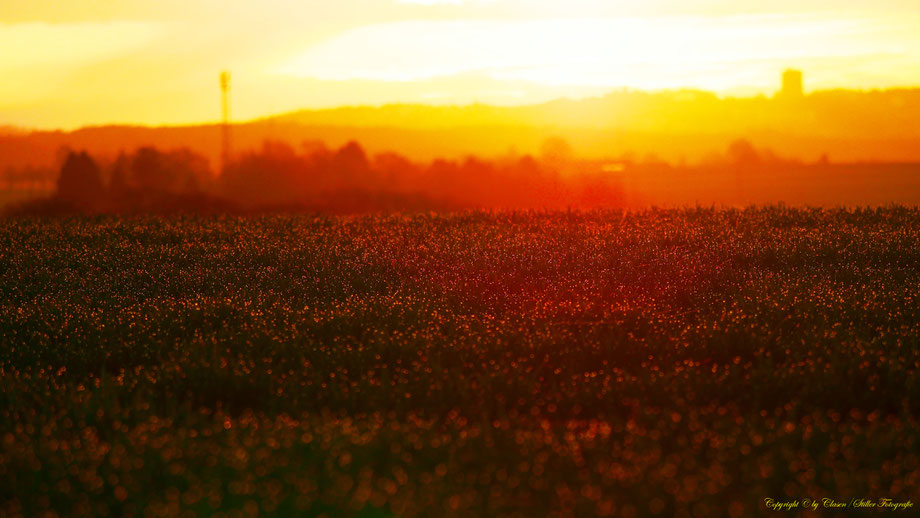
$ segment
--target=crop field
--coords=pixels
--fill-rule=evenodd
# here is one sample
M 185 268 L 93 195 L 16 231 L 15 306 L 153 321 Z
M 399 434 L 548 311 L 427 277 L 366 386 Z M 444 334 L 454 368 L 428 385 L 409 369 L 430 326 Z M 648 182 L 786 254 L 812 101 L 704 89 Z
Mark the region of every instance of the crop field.
M 820 210 L 773 207 L 738 210 L 687 209 L 632 212 L 480 213 L 405 216 L 97 217 L 0 220 L 0 516 L 159 516 L 490 517 L 494 516 L 741 517 L 775 514 L 765 502 L 801 499 L 913 503 L 895 515 L 916 514 L 920 461 L 920 208 Z M 854 513 L 854 508 L 816 511 L 814 516 Z

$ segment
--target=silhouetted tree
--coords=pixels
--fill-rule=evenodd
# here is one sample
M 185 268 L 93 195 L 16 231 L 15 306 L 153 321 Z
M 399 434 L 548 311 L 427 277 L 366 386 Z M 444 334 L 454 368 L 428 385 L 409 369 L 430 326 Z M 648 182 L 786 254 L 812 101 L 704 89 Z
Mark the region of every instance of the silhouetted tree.
M 154 148 L 146 147 L 137 150 L 131 163 L 132 183 L 141 190 L 148 193 L 175 193 L 195 192 L 211 179 L 207 159 L 187 149 L 180 149 L 164 153 Z
M 356 141 L 350 141 L 336 152 L 332 161 L 332 165 L 339 180 L 347 185 L 365 184 L 368 178 L 369 164 L 365 153 L 362 147 Z
M 171 178 L 173 182 L 169 187 L 170 192 L 178 192 L 193 193 L 198 192 L 212 180 L 209 164 L 206 158 L 186 148 L 182 148 L 165 153 L 163 159 L 164 169 L 168 171 L 167 176 Z
M 99 168 L 95 161 L 84 151 L 78 153 L 70 152 L 65 158 L 57 184 L 57 194 L 59 198 L 81 207 L 91 207 L 98 203 L 104 198 L 105 192 Z
M 350 169 L 360 169 L 367 168 L 368 163 L 365 152 L 359 143 L 355 141 L 349 141 L 346 145 L 339 149 L 335 156 L 335 159 L 338 165 L 346 167 Z
M 132 161 L 132 179 L 134 184 L 143 191 L 148 192 L 159 192 L 166 191 L 172 179 L 165 177 L 165 173 L 162 162 L 162 154 L 157 149 L 150 147 L 145 147 L 137 150 Z
M 312 190 L 312 175 L 305 162 L 287 143 L 276 141 L 264 141 L 259 152 L 246 154 L 240 160 L 226 168 L 219 180 L 221 192 L 233 199 L 248 204 L 260 205 L 294 204 L 302 201 L 306 193 Z
M 130 159 L 124 153 L 120 153 L 118 157 L 112 166 L 109 182 L 109 191 L 112 196 L 117 197 L 121 197 L 127 194 L 130 189 L 129 179 L 130 165 Z
M 410 161 L 404 157 L 395 153 L 390 152 L 378 154 L 374 157 L 372 167 L 377 173 L 380 183 L 387 188 L 399 190 L 410 190 L 417 184 L 420 179 L 420 170 Z
M 729 158 L 734 165 L 743 167 L 754 165 L 760 162 L 760 154 L 757 150 L 748 140 L 742 139 L 734 140 L 729 146 L 728 151 Z

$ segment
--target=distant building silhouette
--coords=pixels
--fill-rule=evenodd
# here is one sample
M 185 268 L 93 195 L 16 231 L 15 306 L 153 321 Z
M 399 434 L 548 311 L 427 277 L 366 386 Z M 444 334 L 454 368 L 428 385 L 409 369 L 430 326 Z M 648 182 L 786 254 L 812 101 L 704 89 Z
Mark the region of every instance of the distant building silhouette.
M 782 75 L 782 87 L 778 96 L 787 99 L 797 99 L 803 97 L 804 93 L 803 86 L 803 75 L 800 70 L 792 69 L 786 69 Z

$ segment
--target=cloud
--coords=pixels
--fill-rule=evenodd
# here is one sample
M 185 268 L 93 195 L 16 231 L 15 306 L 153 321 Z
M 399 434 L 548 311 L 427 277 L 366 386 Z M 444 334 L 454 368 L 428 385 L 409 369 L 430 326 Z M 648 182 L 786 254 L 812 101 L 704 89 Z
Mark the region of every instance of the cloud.
M 0 55 L 0 70 L 19 67 L 32 67 L 45 65 L 65 67 L 71 67 L 129 52 L 150 43 L 162 33 L 161 28 L 158 24 L 147 22 L 92 22 L 88 23 L 60 24 L 53 25 L 42 23 L 0 24 L 0 48 L 5 49 Z
M 917 37 L 909 41 L 897 36 L 895 27 L 866 20 L 804 16 L 759 15 L 720 17 L 652 17 L 581 19 L 410 21 L 371 25 L 353 29 L 309 49 L 280 68 L 284 74 L 328 80 L 355 80 L 411 81 L 470 72 L 486 72 L 496 79 L 532 81 L 547 84 L 633 86 L 648 88 L 695 86 L 720 89 L 734 79 L 724 76 L 727 70 L 736 77 L 771 77 L 781 68 L 822 59 L 854 58 L 882 54 L 907 56 L 910 49 L 920 50 Z

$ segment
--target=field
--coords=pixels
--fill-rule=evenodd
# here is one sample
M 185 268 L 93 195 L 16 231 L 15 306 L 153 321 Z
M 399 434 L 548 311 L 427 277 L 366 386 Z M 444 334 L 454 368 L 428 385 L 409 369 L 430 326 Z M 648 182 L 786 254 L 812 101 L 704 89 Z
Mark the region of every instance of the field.
M 907 502 L 918 497 L 920 469 L 920 209 L 822 210 L 776 208 L 651 210 L 641 212 L 499 213 L 338 218 L 313 216 L 21 219 L 0 221 L 0 516 L 400 516 L 608 516 L 745 517 L 771 513 L 764 500 L 819 499 Z

